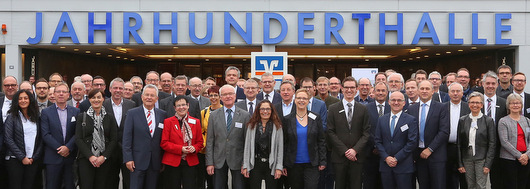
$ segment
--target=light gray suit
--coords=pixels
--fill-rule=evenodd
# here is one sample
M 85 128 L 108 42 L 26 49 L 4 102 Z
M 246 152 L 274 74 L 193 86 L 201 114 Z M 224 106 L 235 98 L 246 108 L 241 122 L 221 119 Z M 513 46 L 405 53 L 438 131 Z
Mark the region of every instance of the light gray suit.
M 226 107 L 217 109 L 211 113 L 208 123 L 208 127 L 206 145 L 206 166 L 210 166 L 212 165 L 216 168 L 213 176 L 215 188 L 224 188 L 228 179 L 227 174 L 229 169 L 231 170 L 232 174 L 233 189 L 243 188 L 243 178 L 240 171 L 242 165 L 246 130 L 246 127 L 250 117 L 249 113 L 240 108 L 235 107 L 231 124 L 228 132 L 226 123 L 225 112 Z
M 200 96 L 199 101 L 198 99 L 199 103 L 200 110 L 202 110 L 211 105 L 211 103 L 209 99 L 209 98 L 202 96 Z M 189 95 L 186 96 L 188 96 L 195 99 L 190 93 Z

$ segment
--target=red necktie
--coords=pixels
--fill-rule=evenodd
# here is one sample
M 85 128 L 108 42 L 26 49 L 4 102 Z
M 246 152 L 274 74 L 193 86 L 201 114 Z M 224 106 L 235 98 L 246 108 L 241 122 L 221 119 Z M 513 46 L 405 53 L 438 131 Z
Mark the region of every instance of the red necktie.
M 151 134 L 153 131 L 151 128 L 152 123 L 151 116 L 151 111 L 148 111 L 147 119 L 148 123 L 148 126 L 149 128 Z
M 79 102 L 76 102 L 76 108 L 79 108 Z

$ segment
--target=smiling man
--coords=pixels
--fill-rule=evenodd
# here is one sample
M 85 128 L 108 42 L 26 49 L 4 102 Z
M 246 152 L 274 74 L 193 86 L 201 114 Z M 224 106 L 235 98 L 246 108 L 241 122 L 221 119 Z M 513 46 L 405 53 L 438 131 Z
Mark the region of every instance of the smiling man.
M 229 66 L 225 71 L 225 79 L 226 83 L 234 87 L 234 91 L 236 94 L 236 102 L 239 101 L 241 101 L 245 99 L 244 90 L 242 89 L 243 88 L 237 87 L 237 83 L 239 80 L 240 74 L 241 74 L 239 69 L 237 67 L 233 66 Z
M 255 79 L 252 78 L 245 81 L 244 86 L 244 90 L 246 98 L 244 101 L 240 101 L 235 103 L 236 106 L 248 112 L 252 117 L 252 115 L 256 109 L 257 104 L 263 101 L 256 98 L 258 90 L 259 90 L 258 83 Z
M 176 96 L 169 96 L 159 101 L 160 109 L 165 110 L 168 114 L 169 115 L 175 115 L 175 110 L 174 105 L 175 97 L 181 95 L 185 96 L 188 100 L 189 106 L 189 110 L 190 116 L 196 118 L 200 118 L 200 110 L 199 101 L 196 100 L 191 97 L 185 95 L 186 91 L 188 88 L 188 78 L 184 75 L 179 75 L 174 78 L 172 83 L 173 83 L 172 89 L 173 93 Z
M 276 104 L 282 103 L 281 102 L 281 98 L 280 94 L 274 91 L 274 89 L 276 82 L 273 75 L 271 73 L 267 72 L 262 75 L 261 76 L 261 81 L 263 89 L 263 91 L 258 93 L 257 98 L 258 100 L 262 100 L 266 99 L 270 101 L 271 103 Z
M 197 77 L 194 77 L 189 80 L 188 90 L 190 90 L 190 94 L 188 96 L 198 101 L 199 102 L 199 106 L 201 110 L 209 106 L 210 106 L 211 103 L 209 98 L 201 96 L 201 94 L 200 94 L 203 87 L 203 85 L 201 79 Z

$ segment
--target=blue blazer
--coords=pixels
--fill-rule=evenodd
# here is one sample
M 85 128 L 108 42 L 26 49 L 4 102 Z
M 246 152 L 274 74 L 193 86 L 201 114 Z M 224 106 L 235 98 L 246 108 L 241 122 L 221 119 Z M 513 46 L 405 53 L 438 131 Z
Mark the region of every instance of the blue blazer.
M 124 126 L 123 127 L 123 143 L 122 141 L 123 149 L 123 164 L 134 160 L 136 169 L 141 170 L 148 170 L 150 162 L 154 170 L 161 170 L 162 151 L 160 145 L 164 119 L 167 118 L 166 112 L 158 108 L 154 108 L 155 116 L 155 128 L 153 136 L 152 138 L 151 136 L 144 111 L 143 106 L 139 106 L 128 111 Z
M 67 115 L 66 136 L 63 141 L 63 134 L 61 125 L 57 111 L 57 105 L 55 104 L 42 110 L 40 123 L 42 136 L 44 143 L 44 159 L 43 157 L 44 164 L 60 164 L 64 162 L 67 163 L 72 163 L 75 159 L 77 148 L 75 141 L 75 134 L 76 122 L 75 117 L 80 111 L 79 109 L 72 106 L 67 106 Z M 70 155 L 65 158 L 61 156 L 57 153 L 57 148 L 64 145 L 70 150 Z
M 370 131 L 370 137 L 367 144 L 367 148 L 366 148 L 370 154 L 371 154 L 375 144 L 374 141 L 374 137 L 377 124 L 379 118 L 378 109 L 378 108 L 375 101 L 372 102 L 367 104 L 366 107 L 368 111 L 368 115 L 370 116 L 370 126 L 371 124 Z M 385 102 L 384 110 L 383 114 L 385 114 L 390 113 L 391 109 L 388 102 L 386 100 Z
M 405 173 L 414 173 L 413 151 L 418 147 L 418 123 L 414 117 L 406 113 L 402 112 L 395 126 L 393 136 L 390 135 L 390 113 L 384 115 L 378 119 L 375 134 L 375 144 L 379 152 L 380 157 L 380 164 L 379 171 L 384 172 Z M 389 155 L 396 158 L 398 162 L 397 166 L 392 168 L 384 161 Z
M 274 91 L 273 101 L 270 103 L 275 104 L 280 104 L 282 101 L 282 99 L 279 93 L 275 92 Z M 261 92 L 257 94 L 256 99 L 260 100 L 260 101 L 264 99 L 264 92 Z
M 450 122 L 450 117 L 447 106 L 443 105 L 442 103 L 431 100 L 429 111 L 425 122 L 424 139 L 425 148 L 431 148 L 433 152 L 428 159 L 432 162 L 443 162 L 447 160 L 447 145 L 449 136 Z M 409 106 L 407 113 L 415 117 L 418 123 L 417 126 L 419 129 L 420 117 L 420 106 L 421 102 Z M 419 151 L 416 153 L 418 159 L 421 151 Z M 420 139 L 418 133 L 418 141 Z
M 318 114 L 321 119 L 322 123 L 322 127 L 326 132 L 327 128 L 327 108 L 325 102 L 321 100 L 317 99 L 313 97 L 313 100 L 311 104 L 311 109 L 310 111 Z

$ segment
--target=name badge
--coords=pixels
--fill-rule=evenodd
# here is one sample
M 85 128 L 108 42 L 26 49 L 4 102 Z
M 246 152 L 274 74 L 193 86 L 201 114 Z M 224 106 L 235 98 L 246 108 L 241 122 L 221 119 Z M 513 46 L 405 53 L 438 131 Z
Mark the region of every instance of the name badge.
M 235 125 L 236 128 L 242 128 L 243 124 L 239 122 L 236 122 Z
M 196 124 L 196 120 L 190 119 L 188 119 L 188 123 L 192 124 Z
M 530 113 L 530 108 L 527 108 L 526 111 L 528 113 Z
M 309 112 L 308 117 L 314 120 L 316 120 L 316 115 L 312 113 L 310 113 Z
M 340 109 L 339 114 L 345 112 L 345 110 L 341 110 Z
M 164 128 L 164 124 L 163 123 L 159 123 L 158 128 L 163 129 Z
M 406 124 L 400 127 L 400 128 L 402 132 L 403 132 L 409 129 L 408 125 Z
M 74 116 L 71 118 L 71 122 L 76 122 L 76 118 Z

